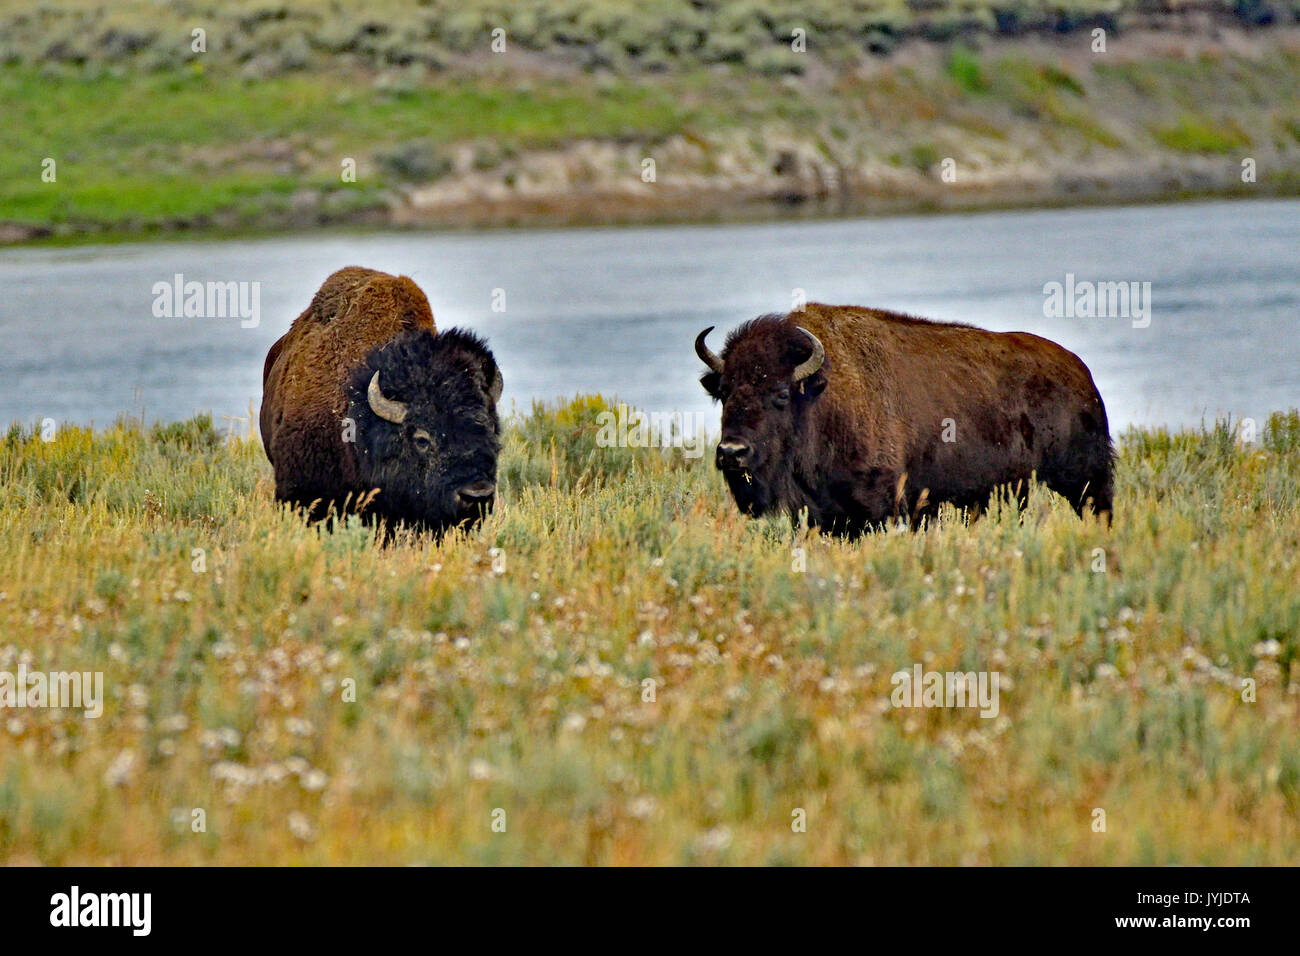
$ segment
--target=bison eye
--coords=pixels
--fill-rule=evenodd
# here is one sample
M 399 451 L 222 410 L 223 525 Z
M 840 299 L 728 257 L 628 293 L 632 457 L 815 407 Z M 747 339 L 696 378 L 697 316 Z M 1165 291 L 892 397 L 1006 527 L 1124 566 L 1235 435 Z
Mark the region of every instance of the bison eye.
M 772 394 L 770 401 L 773 407 L 777 409 L 783 409 L 789 406 L 790 398 L 790 394 L 787 389 L 783 389 Z
M 425 430 L 418 429 L 413 432 L 411 440 L 416 450 L 422 454 L 427 454 L 433 449 L 433 442 L 431 437 Z

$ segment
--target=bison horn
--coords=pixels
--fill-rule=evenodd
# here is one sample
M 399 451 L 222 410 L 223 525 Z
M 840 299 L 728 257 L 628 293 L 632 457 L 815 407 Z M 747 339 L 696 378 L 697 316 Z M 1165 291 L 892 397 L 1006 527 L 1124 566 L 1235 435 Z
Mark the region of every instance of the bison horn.
M 499 368 L 494 366 L 494 376 L 489 391 L 493 404 L 496 404 L 500 399 L 504 388 L 503 378 Z
M 379 383 L 379 372 L 376 370 L 369 384 L 367 393 L 369 405 L 376 415 L 385 420 L 397 424 L 403 423 L 408 413 L 408 408 L 406 404 L 386 398 L 381 391 Z
M 695 350 L 698 357 L 713 371 L 720 374 L 723 372 L 724 364 L 720 357 L 709 349 L 705 343 L 705 338 L 715 327 L 711 326 L 700 332 L 695 341 Z
M 815 335 L 801 327 L 797 327 L 799 331 L 808 337 L 812 344 L 812 352 L 809 358 L 797 366 L 793 371 L 792 382 L 797 383 L 811 376 L 821 368 L 825 360 L 825 352 L 822 344 Z

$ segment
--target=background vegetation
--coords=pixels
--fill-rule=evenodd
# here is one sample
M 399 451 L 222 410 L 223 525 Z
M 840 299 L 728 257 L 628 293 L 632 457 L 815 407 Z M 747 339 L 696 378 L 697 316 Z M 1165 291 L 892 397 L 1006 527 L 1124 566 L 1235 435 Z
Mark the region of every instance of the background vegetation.
M 168 4 L 131 0 L 106 5 L 100 0 L 42 0 L 22 5 L 6 0 L 4 60 L 39 64 L 98 65 L 139 61 L 148 68 L 181 66 L 198 58 L 189 48 L 190 28 L 204 26 L 212 40 L 209 49 L 265 73 L 306 69 L 315 55 L 342 56 L 359 65 L 444 67 L 484 50 L 484 38 L 499 27 L 512 42 L 545 58 L 588 67 L 666 72 L 706 64 L 738 64 L 769 72 L 801 72 L 803 60 L 779 54 L 797 26 L 839 62 L 887 52 L 911 37 L 942 41 L 977 35 L 1065 34 L 1098 26 L 1114 32 L 1193 18 L 1256 28 L 1297 21 L 1300 0 L 652 0 L 417 0 L 413 3 L 400 0 L 182 0 Z
M 98 721 L 69 711 L 0 711 L 0 860 L 12 863 L 684 863 L 1295 864 L 1300 861 L 1300 695 L 1295 678 L 1300 612 L 1300 414 L 1275 415 L 1253 445 L 1224 423 L 1200 432 L 1131 431 L 1120 441 L 1115 526 L 1080 521 L 1050 493 L 1035 493 L 1023 515 L 998 510 L 969 528 L 952 512 L 920 533 L 880 533 L 854 543 L 794 534 L 785 522 L 742 520 L 707 458 L 594 446 L 600 398 L 516 417 L 507 431 L 500 508 L 478 531 L 378 548 L 361 526 L 322 535 L 273 505 L 268 465 L 254 440 L 226 441 L 206 418 L 144 430 L 129 421 L 101 433 L 67 427 L 51 442 L 15 427 L 0 446 L 0 670 L 103 670 L 108 701 Z M 999 670 L 1004 681 L 997 720 L 967 710 L 890 708 L 890 674 L 919 662 L 930 670 Z M 806 547 L 807 572 L 793 570 L 792 547 Z M 807 833 L 791 831 L 794 810 L 807 812 Z M 1092 831 L 1094 809 L 1106 810 L 1106 833 Z M 506 832 L 492 832 L 494 809 L 505 810 Z M 1243 679 L 1257 681 L 1256 701 L 1243 700 Z M 206 832 L 193 832 L 194 809 L 206 811 Z
M 1295 192 L 1300 185 L 1300 37 L 1300 0 L 1154 4 L 1124 0 L 852 2 L 553 0 L 520 3 L 266 0 L 182 3 L 0 0 L 0 242 L 54 236 L 129 235 L 183 229 L 213 232 L 351 223 L 578 221 L 701 215 L 701 194 L 730 209 L 745 202 L 822 203 L 831 211 L 867 201 L 919 206 L 969 202 L 1055 202 L 1213 192 Z M 955 187 L 939 183 L 940 161 L 953 156 L 961 171 Z M 660 163 L 656 187 L 641 184 L 641 160 L 649 155 Z M 1107 53 L 1092 53 L 1090 29 L 1107 29 Z M 1240 162 L 1257 159 L 1257 182 L 1242 184 Z M 341 181 L 343 158 L 357 160 L 357 181 Z M 495 28 L 506 29 L 507 52 L 489 50 Z M 45 158 L 58 161 L 57 183 L 40 178 Z M 807 53 L 790 49 L 794 29 L 807 31 Z M 206 30 L 206 52 L 191 49 L 194 28 Z

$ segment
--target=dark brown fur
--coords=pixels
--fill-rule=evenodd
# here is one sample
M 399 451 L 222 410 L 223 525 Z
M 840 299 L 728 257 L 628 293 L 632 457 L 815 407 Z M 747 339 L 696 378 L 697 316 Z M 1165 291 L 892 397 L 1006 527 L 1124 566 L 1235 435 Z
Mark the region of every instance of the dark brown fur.
M 759 318 L 738 328 L 726 339 L 723 374 L 707 373 L 701 382 L 723 404 L 722 439 L 746 442 L 753 448 L 752 467 L 723 471 L 739 507 L 752 515 L 780 508 L 795 517 L 805 508 L 812 526 L 853 533 L 896 517 L 921 518 L 934 514 L 942 503 L 980 510 L 995 490 L 1006 485 L 1022 498 L 1033 476 L 1065 497 L 1080 514 L 1088 501 L 1108 518 L 1112 505 L 1112 454 L 1105 409 L 1088 369 L 1078 357 L 1053 342 L 1025 332 L 999 333 L 860 307 L 809 304 L 805 311 Z M 826 352 L 825 364 L 807 380 L 791 387 L 791 372 L 812 350 L 799 325 L 818 336 Z M 944 441 L 946 420 L 954 441 Z
M 310 304 L 269 351 L 264 366 L 264 394 L 259 417 L 264 449 L 274 469 L 277 500 L 307 505 L 319 500 L 323 506 L 368 493 L 359 482 L 353 445 L 344 442 L 342 424 L 347 408 L 347 376 L 364 361 L 368 353 L 401 333 L 418 329 L 435 330 L 433 315 L 425 295 L 411 279 L 360 267 L 345 267 L 328 277 Z

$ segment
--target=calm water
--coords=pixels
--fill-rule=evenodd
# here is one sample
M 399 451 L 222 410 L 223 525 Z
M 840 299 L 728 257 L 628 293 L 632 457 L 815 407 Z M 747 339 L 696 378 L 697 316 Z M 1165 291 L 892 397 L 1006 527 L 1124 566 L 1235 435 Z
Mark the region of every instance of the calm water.
M 714 348 L 731 325 L 764 312 L 787 311 L 797 287 L 812 301 L 867 304 L 1005 330 L 1029 330 L 1053 339 L 1079 354 L 1093 371 L 1116 431 L 1129 423 L 1191 425 L 1223 415 L 1256 417 L 1300 404 L 1300 201 L 1270 201 L 766 224 L 427 234 L 385 234 L 0 251 L 0 422 L 66 421 L 107 425 L 121 413 L 176 420 L 200 411 L 239 417 L 259 401 L 265 351 L 306 305 L 325 276 L 342 265 L 359 264 L 410 275 L 428 293 L 439 327 L 468 326 L 488 336 L 505 374 L 505 407 L 592 391 L 616 396 L 647 409 L 709 412 L 691 342 L 702 326 L 715 325 Z M 260 325 L 244 329 L 236 318 L 157 318 L 152 286 L 179 273 L 189 280 L 260 282 Z M 1127 318 L 1044 318 L 1044 283 L 1064 281 L 1068 272 L 1078 280 L 1151 282 L 1150 326 L 1138 329 Z M 505 290 L 505 312 L 492 311 L 494 290 Z

